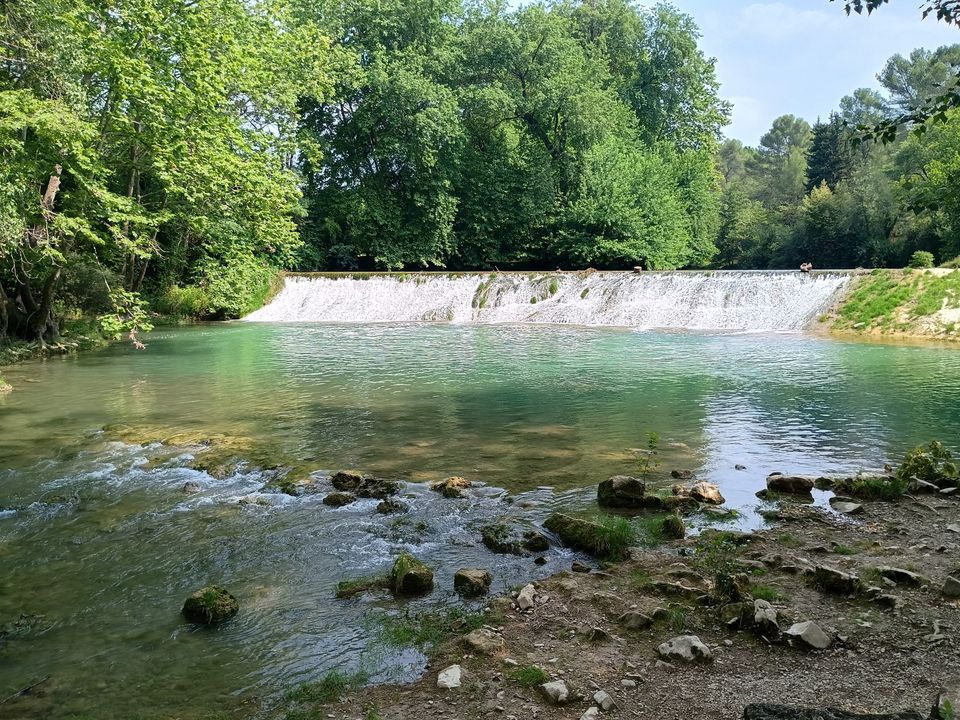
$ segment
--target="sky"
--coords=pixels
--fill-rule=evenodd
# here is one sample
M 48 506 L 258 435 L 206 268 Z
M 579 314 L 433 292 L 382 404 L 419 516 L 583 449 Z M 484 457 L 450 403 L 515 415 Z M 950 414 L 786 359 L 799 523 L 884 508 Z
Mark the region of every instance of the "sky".
M 732 124 L 725 129 L 726 135 L 754 146 L 778 115 L 793 114 L 812 122 L 836 109 L 841 98 L 859 87 L 879 88 L 876 76 L 890 56 L 896 53 L 907 54 L 916 47 L 932 48 L 960 42 L 960 28 L 936 22 L 934 18 L 921 19 L 920 0 L 895 0 L 869 17 L 845 16 L 842 3 L 825 0 L 782 0 L 778 2 L 748 2 L 733 0 L 672 0 L 675 7 L 695 17 L 702 33 L 701 46 L 706 55 L 716 58 L 722 96 L 733 103 Z

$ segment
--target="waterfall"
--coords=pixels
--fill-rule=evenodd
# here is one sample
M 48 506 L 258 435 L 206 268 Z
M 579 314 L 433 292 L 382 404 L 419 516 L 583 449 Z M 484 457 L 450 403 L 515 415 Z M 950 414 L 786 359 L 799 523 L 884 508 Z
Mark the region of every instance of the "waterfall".
M 288 275 L 283 288 L 273 301 L 245 319 L 256 322 L 329 322 L 350 323 L 439 321 L 461 323 L 541 323 L 699 330 L 800 331 L 829 308 L 852 276 L 847 272 L 822 272 L 813 273 L 740 271 L 631 273 L 587 271 L 579 273 L 527 273 Z

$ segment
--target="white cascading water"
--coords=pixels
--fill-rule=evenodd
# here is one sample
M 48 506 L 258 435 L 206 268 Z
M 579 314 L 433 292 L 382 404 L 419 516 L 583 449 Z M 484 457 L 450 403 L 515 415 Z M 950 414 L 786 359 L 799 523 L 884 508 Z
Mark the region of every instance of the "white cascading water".
M 841 272 L 796 273 L 790 272 L 723 271 L 719 272 L 653 272 L 637 274 L 623 272 L 369 275 L 358 276 L 289 275 L 284 287 L 272 302 L 245 318 L 256 322 L 335 322 L 352 323 L 432 321 L 498 323 L 541 323 L 698 330 L 759 331 L 800 331 L 829 308 L 852 276 Z

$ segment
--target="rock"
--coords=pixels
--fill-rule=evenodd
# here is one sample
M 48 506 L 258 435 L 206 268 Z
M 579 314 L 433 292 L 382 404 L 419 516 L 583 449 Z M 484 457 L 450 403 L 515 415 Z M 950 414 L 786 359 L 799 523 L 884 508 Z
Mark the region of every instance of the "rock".
M 960 579 L 953 576 L 948 576 L 942 589 L 943 596 L 953 599 L 960 598 Z
M 188 481 L 182 486 L 181 491 L 186 494 L 194 494 L 202 492 L 202 487 L 198 482 Z
M 353 580 L 345 580 L 338 583 L 335 596 L 339 599 L 348 599 L 378 589 L 388 589 L 391 584 L 389 578 L 382 576 L 369 578 Z
M 839 513 L 849 515 L 860 514 L 863 510 L 863 506 L 847 498 L 833 497 L 829 501 L 833 510 Z
M 939 494 L 942 496 L 952 496 L 957 495 L 960 491 L 960 487 L 955 486 L 946 488 L 940 490 Z
M 333 492 L 324 497 L 323 504 L 333 507 L 341 507 L 355 502 L 357 498 L 353 494 L 345 492 Z
M 816 479 L 808 476 L 792 475 L 785 475 L 781 473 L 773 473 L 767 477 L 766 481 L 767 489 L 772 492 L 799 495 L 810 495 Z
M 714 505 L 722 505 L 725 501 L 724 497 L 720 494 L 718 486 L 715 484 L 704 482 L 699 482 L 690 487 L 690 496 L 699 502 Z
M 638 508 L 643 507 L 643 500 L 645 496 L 645 482 L 637 478 L 626 476 L 615 476 L 598 484 L 598 504 L 607 507 Z
M 740 628 L 746 629 L 752 626 L 755 613 L 755 607 L 749 603 L 743 602 L 738 602 L 734 603 L 729 603 L 721 607 L 719 613 L 721 622 L 729 628 L 734 629 Z
M 203 588 L 195 592 L 186 599 L 182 609 L 182 614 L 188 622 L 206 625 L 216 625 L 235 616 L 239 610 L 239 603 L 236 598 L 219 585 L 211 585 Z
M 354 471 L 339 471 L 329 478 L 335 490 L 352 493 L 359 498 L 370 498 L 383 500 L 399 491 L 400 487 L 398 481 L 364 476 Z
M 437 687 L 441 689 L 453 689 L 461 687 L 462 675 L 462 669 L 457 663 L 444 669 L 438 674 L 437 683 Z
M 593 700 L 600 709 L 606 712 L 616 708 L 616 703 L 612 697 L 605 690 L 598 690 L 593 696 Z
M 405 503 L 391 499 L 381 501 L 377 506 L 376 512 L 382 514 L 386 514 L 405 513 L 409 511 L 409 507 Z
M 808 621 L 795 624 L 785 631 L 784 635 L 801 642 L 808 647 L 821 650 L 829 648 L 833 640 L 814 622 Z
M 560 680 L 545 683 L 540 686 L 541 692 L 549 703 L 553 705 L 563 705 L 567 703 L 569 698 L 569 691 L 565 682 Z
M 455 573 L 454 580 L 454 589 L 461 595 L 467 597 L 476 597 L 485 594 L 488 590 L 492 581 L 491 575 L 488 571 L 480 569 L 460 569 Z
M 574 561 L 571 566 L 571 570 L 576 573 L 590 573 L 592 569 L 591 567 L 579 561 Z
M 933 708 L 930 716 L 931 720 L 939 720 L 956 717 L 956 713 L 960 707 L 960 678 L 952 677 L 946 687 L 942 687 L 935 700 Z
M 735 464 L 735 469 L 739 471 L 744 471 L 748 468 L 744 465 L 740 464 Z
M 911 587 L 919 587 L 927 583 L 927 579 L 916 573 L 900 568 L 883 566 L 876 568 L 877 572 L 883 577 L 890 580 L 899 585 L 905 585 Z
M 679 483 L 672 486 L 671 491 L 674 496 L 690 496 L 690 488 L 683 484 Z
M 536 589 L 533 584 L 528 584 L 521 589 L 516 599 L 517 607 L 521 610 L 527 610 L 534 607 L 536 599 Z
M 455 476 L 442 480 L 431 485 L 431 490 L 439 493 L 446 498 L 460 498 L 464 497 L 464 491 L 472 487 L 472 482 L 464 478 Z
M 686 527 L 683 520 L 678 512 L 676 511 L 664 519 L 662 526 L 664 537 L 668 539 L 676 539 L 681 540 L 685 538 L 686 534 Z
M 401 595 L 420 595 L 428 593 L 433 589 L 433 571 L 423 563 L 407 553 L 401 553 L 395 560 L 391 574 L 391 583 L 394 593 Z
M 668 662 L 677 662 L 685 664 L 702 664 L 711 662 L 713 658 L 711 651 L 696 635 L 677 636 L 658 647 L 658 652 L 661 658 Z
M 810 709 L 768 704 L 752 704 L 746 706 L 743 716 L 743 720 L 926 720 L 921 714 L 913 712 L 880 715 L 872 714 L 867 715 L 852 713 L 833 708 L 823 709 Z
M 538 566 L 542 566 L 547 564 L 548 562 L 547 558 L 542 556 L 541 556 L 534 558 L 534 564 Z
M 851 595 L 857 593 L 863 588 L 858 577 L 827 566 L 816 566 L 812 574 L 812 583 L 827 593 L 842 595 Z
M 637 611 L 628 611 L 620 616 L 618 619 L 621 624 L 628 629 L 633 630 L 642 630 L 650 627 L 654 623 L 654 619 L 647 615 Z
M 603 529 L 598 523 L 555 512 L 550 515 L 544 523 L 544 527 L 557 535 L 566 546 L 583 550 L 596 555 L 611 555 L 611 549 L 605 541 L 606 537 Z M 616 554 L 626 554 L 627 547 L 615 548 Z
M 504 649 L 504 641 L 503 637 L 488 629 L 484 628 L 480 628 L 465 635 L 463 639 L 465 644 L 473 651 L 484 655 L 492 655 L 496 654 Z
M 765 637 L 778 637 L 780 633 L 776 611 L 769 602 L 761 599 L 754 600 L 754 614 L 753 621 L 754 627 L 757 633 Z
M 671 477 L 675 479 L 687 480 L 691 479 L 695 476 L 692 470 L 686 469 L 678 470 L 676 469 L 671 471 Z
M 524 529 L 502 523 L 494 523 L 480 528 L 482 543 L 493 552 L 504 554 L 524 555 L 526 551 L 535 552 L 542 552 L 548 550 L 550 546 L 549 541 L 545 535 L 533 529 Z
M 580 720 L 597 720 L 599 717 L 599 711 L 597 707 L 591 706 L 580 716 Z
M 936 485 L 919 479 L 913 479 L 907 486 L 907 491 L 914 494 L 934 494 L 939 493 L 940 488 Z

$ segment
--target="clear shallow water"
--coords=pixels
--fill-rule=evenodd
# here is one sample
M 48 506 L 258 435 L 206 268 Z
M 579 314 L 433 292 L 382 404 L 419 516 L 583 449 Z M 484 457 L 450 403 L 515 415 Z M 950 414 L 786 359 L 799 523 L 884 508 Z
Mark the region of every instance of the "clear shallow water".
M 960 353 L 950 349 L 853 344 L 796 336 L 666 334 L 555 327 L 424 325 L 232 325 L 157 331 L 142 354 L 123 346 L 96 353 L 11 368 L 4 373 L 17 391 L 0 399 L 0 507 L 14 510 L 0 513 L 0 627 L 25 613 L 45 616 L 32 632 L 0 642 L 0 699 L 46 676 L 45 696 L 0 708 L 23 718 L 194 717 L 319 676 L 334 666 L 370 668 L 381 679 L 417 673 L 423 660 L 416 653 L 367 650 L 370 613 L 396 610 L 393 600 L 333 601 L 336 581 L 384 570 L 399 548 L 411 549 L 436 567 L 438 591 L 415 607 L 451 600 L 452 573 L 461 566 L 491 567 L 499 590 L 569 564 L 570 555 L 552 550 L 549 565 L 536 569 L 529 559 L 494 557 L 479 544 L 478 524 L 505 513 L 535 524 L 553 507 L 589 507 L 594 484 L 610 474 L 629 472 L 649 430 L 661 434 L 662 470 L 688 466 L 719 485 L 731 504 L 749 508 L 769 471 L 848 471 L 876 467 L 934 436 L 956 446 L 960 430 Z M 313 496 L 270 507 L 238 504 L 237 499 L 260 488 L 266 478 L 252 467 L 220 481 L 188 468 L 176 448 L 122 444 L 100 428 L 115 423 L 247 437 L 283 461 L 318 469 L 349 468 L 409 480 L 410 519 L 401 523 L 373 512 L 373 501 L 333 511 Z M 182 598 L 207 582 L 222 582 L 242 600 L 241 614 L 219 630 L 198 632 L 179 621 Z M 488 484 L 466 501 L 445 501 L 415 482 L 460 474 Z M 188 479 L 202 483 L 203 493 L 186 497 L 179 489 Z M 503 503 L 498 487 L 517 495 L 520 503 Z

